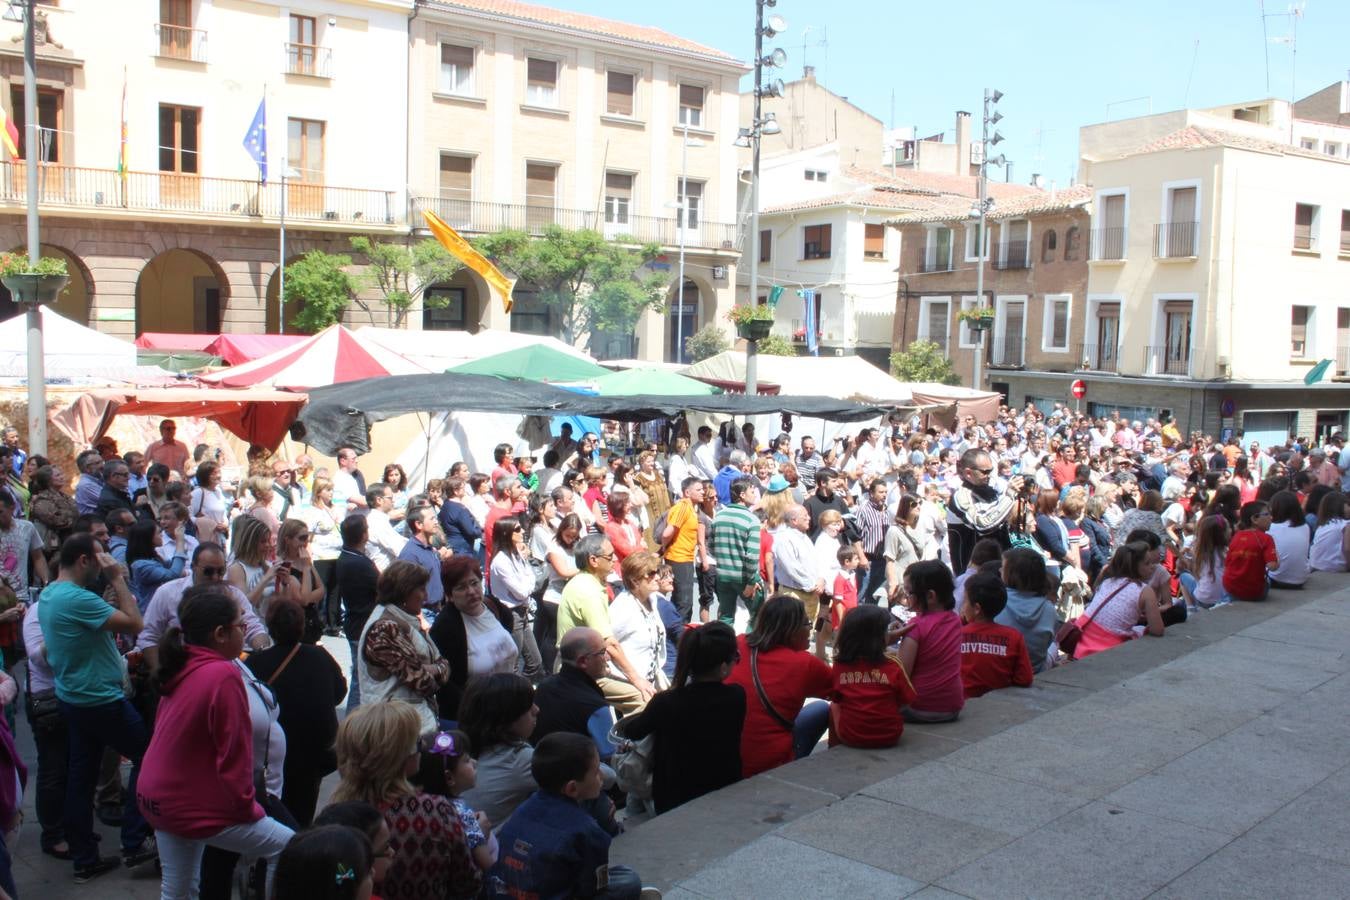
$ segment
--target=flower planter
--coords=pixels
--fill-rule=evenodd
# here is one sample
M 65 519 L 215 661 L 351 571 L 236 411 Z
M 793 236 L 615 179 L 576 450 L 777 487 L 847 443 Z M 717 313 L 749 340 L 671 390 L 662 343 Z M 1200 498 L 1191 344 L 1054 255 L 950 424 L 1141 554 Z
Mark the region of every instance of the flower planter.
M 43 275 L 27 273 L 17 273 L 0 278 L 0 283 L 10 290 L 16 303 L 47 304 L 53 303 L 61 290 L 69 281 L 69 275 Z
M 773 321 L 766 319 L 753 319 L 737 324 L 736 328 L 738 336 L 746 340 L 757 341 L 768 337 L 772 329 Z
M 993 318 L 981 317 L 972 317 L 974 318 L 965 319 L 964 322 L 968 329 L 977 333 L 989 330 L 993 326 L 994 322 Z

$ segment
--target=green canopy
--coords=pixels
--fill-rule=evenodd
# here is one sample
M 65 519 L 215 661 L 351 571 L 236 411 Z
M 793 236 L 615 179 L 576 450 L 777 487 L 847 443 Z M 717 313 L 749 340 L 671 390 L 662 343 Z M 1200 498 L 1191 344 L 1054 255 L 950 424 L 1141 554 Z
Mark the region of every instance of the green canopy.
M 204 352 L 188 350 L 170 350 L 137 348 L 137 364 L 157 366 L 176 373 L 196 371 L 208 367 L 217 367 L 225 365 L 220 357 Z
M 634 368 L 614 372 L 594 380 L 598 395 L 604 397 L 618 397 L 644 394 L 670 396 L 707 396 L 721 393 L 721 389 L 698 380 L 667 370 L 658 368 Z
M 609 370 L 589 361 L 545 345 L 531 345 L 474 360 L 448 369 L 446 373 L 487 375 L 499 378 L 554 382 L 569 382 L 591 380 L 609 374 Z

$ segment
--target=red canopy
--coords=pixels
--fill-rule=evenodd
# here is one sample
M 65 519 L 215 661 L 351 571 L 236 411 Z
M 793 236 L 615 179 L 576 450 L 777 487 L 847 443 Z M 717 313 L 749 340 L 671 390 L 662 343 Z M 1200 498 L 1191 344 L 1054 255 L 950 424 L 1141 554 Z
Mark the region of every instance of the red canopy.
M 266 389 L 233 390 L 187 387 L 124 389 L 113 388 L 96 390 L 83 394 L 69 407 L 51 416 L 52 423 L 78 445 L 88 446 L 105 433 L 116 415 L 147 415 L 159 417 L 198 417 L 210 419 L 244 440 L 271 449 L 279 445 L 307 399 L 307 395 Z
M 206 351 L 209 346 L 221 336 L 212 334 L 144 332 L 135 339 L 135 347 L 142 349 L 180 350 L 193 351 Z
M 336 324 L 290 347 L 278 350 L 262 358 L 200 377 L 203 382 L 226 387 L 265 386 L 303 390 L 314 387 L 389 375 L 426 374 L 426 369 L 356 333 Z
M 206 348 L 206 352 L 219 357 L 225 362 L 233 366 L 259 359 L 275 352 L 307 340 L 311 336 L 300 334 L 279 335 L 275 334 L 221 334 Z

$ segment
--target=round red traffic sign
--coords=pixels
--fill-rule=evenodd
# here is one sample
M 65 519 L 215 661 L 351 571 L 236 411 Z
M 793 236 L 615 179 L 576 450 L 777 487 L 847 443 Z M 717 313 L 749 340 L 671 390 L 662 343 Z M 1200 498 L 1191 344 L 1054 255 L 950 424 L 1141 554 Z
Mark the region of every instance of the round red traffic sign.
M 1074 398 L 1081 399 L 1086 396 L 1087 390 L 1087 386 L 1084 380 L 1080 379 L 1075 379 L 1071 385 L 1071 391 Z

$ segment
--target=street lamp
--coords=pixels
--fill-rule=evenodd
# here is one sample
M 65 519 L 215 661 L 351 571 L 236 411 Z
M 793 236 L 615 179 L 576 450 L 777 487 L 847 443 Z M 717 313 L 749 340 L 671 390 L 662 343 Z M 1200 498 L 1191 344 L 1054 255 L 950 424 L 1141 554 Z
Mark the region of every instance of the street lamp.
M 749 128 L 740 128 L 734 146 L 752 149 L 749 302 L 752 307 L 757 304 L 758 261 L 760 256 L 759 239 L 759 180 L 761 136 L 781 134 L 781 129 L 773 112 L 762 113 L 762 98 L 767 97 L 781 97 L 783 92 L 783 83 L 779 78 L 766 85 L 763 81 L 763 68 L 782 68 L 786 63 L 788 55 L 780 48 L 775 48 L 766 55 L 763 46 L 764 37 L 775 37 L 787 29 L 787 23 L 780 15 L 771 15 L 765 22 L 765 7 L 775 7 L 777 0 L 756 0 L 756 10 L 753 119 Z M 745 393 L 750 396 L 757 394 L 757 366 L 758 340 L 747 339 Z
M 285 220 L 287 197 L 286 183 L 288 178 L 299 178 L 302 173 L 296 168 L 288 166 L 287 160 L 283 158 L 281 170 L 280 197 L 279 280 L 278 313 L 278 334 L 284 334 L 284 308 L 285 302 L 284 291 L 285 285 L 286 235 Z
M 988 134 L 990 126 L 1002 120 L 1002 115 L 994 107 L 1004 95 L 1000 90 L 985 89 L 984 96 L 981 148 L 978 181 L 978 198 L 970 212 L 971 218 L 978 218 L 978 230 L 976 238 L 977 266 L 976 301 L 980 308 L 984 308 L 984 270 L 988 241 L 986 232 L 988 211 L 993 207 L 993 200 L 987 196 L 987 166 L 992 163 L 1001 166 L 1006 164 L 1006 158 L 1001 155 L 992 161 L 988 157 L 988 148 L 1005 140 L 996 129 L 992 137 Z M 981 391 L 983 382 L 983 360 L 985 344 L 985 328 L 973 328 L 977 335 L 973 374 L 974 388 Z

